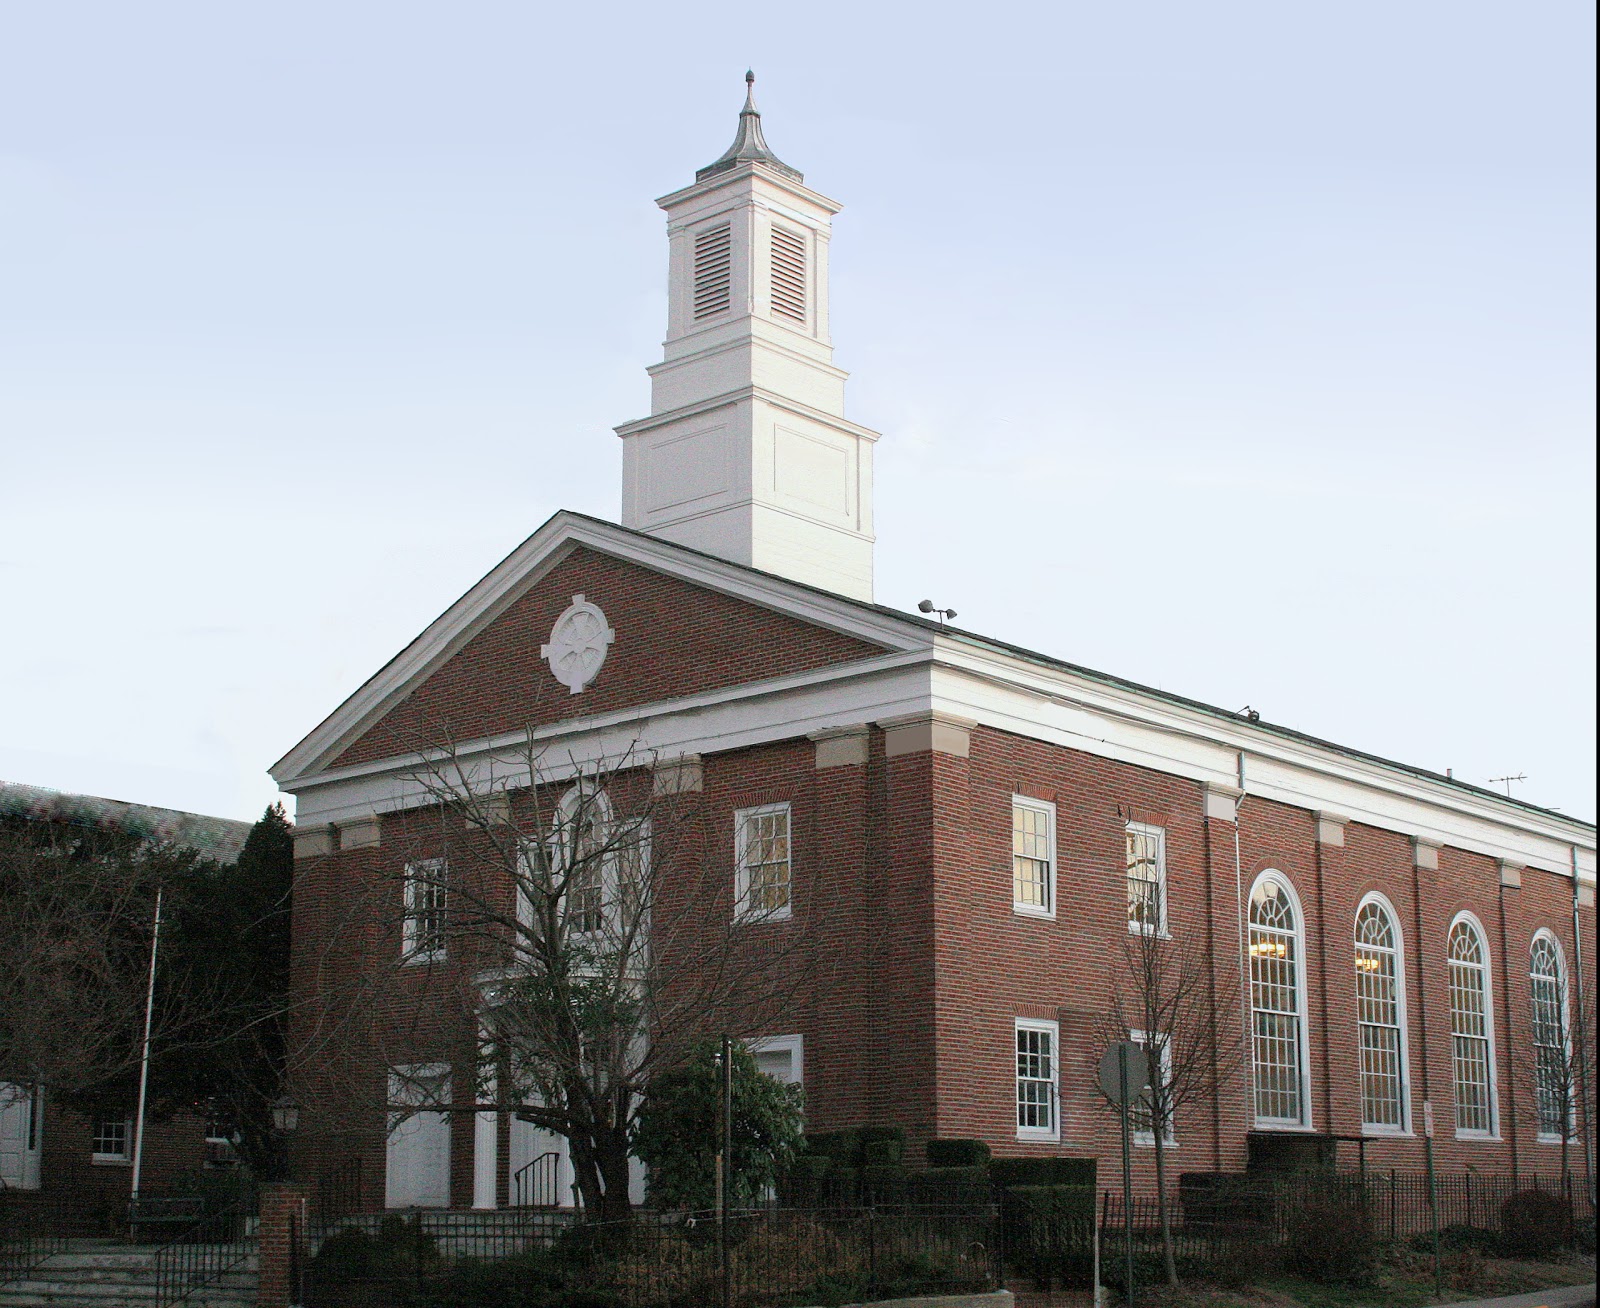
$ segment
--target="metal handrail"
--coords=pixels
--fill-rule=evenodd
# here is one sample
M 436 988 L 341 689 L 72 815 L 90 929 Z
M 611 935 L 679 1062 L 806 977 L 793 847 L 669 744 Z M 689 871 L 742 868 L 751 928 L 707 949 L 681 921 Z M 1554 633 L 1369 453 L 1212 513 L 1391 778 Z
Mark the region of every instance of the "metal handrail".
M 517 1208 L 530 1207 L 559 1207 L 558 1189 L 559 1175 L 559 1154 L 554 1151 L 547 1151 L 516 1171 L 512 1177 L 512 1206 Z
M 0 1193 L 0 1284 L 21 1279 L 51 1256 L 67 1249 L 69 1238 L 65 1231 L 67 1206 L 60 1196 L 42 1198 L 29 1192 L 13 1191 L 18 1198 L 7 1199 Z M 27 1199 L 19 1198 L 23 1193 L 30 1193 Z M 10 1188 L 0 1184 L 0 1192 Z
M 200 1220 L 156 1251 L 154 1262 L 156 1271 L 157 1291 L 154 1308 L 167 1308 L 181 1302 L 196 1290 L 218 1279 L 248 1258 L 256 1243 L 255 1236 L 242 1234 L 248 1218 L 254 1215 L 252 1204 L 238 1202 Z

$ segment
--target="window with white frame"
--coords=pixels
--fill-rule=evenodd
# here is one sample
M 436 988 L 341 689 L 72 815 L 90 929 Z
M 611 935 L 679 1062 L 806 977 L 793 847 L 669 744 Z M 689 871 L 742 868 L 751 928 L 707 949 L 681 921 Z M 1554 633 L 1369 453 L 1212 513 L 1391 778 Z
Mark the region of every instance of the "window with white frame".
M 1250 896 L 1248 944 L 1252 1010 L 1252 1063 L 1256 1119 L 1261 1126 L 1304 1126 L 1309 1119 L 1305 1082 L 1306 1067 L 1303 960 L 1303 935 L 1299 905 L 1288 882 L 1279 874 L 1270 871 L 1257 879 Z
M 1468 915 L 1462 915 L 1453 923 L 1448 937 L 1449 1003 L 1452 1041 L 1453 1082 L 1458 1135 L 1487 1137 L 1496 1134 L 1495 1078 L 1489 959 L 1481 927 Z
M 741 920 L 770 921 L 790 918 L 792 908 L 791 806 L 785 802 L 740 810 L 735 815 L 736 871 L 736 915 Z
M 1564 958 L 1558 940 L 1546 929 L 1535 934 L 1530 951 L 1530 990 L 1539 1137 L 1550 1141 L 1571 1135 L 1574 1092 Z
M 578 935 L 593 935 L 605 929 L 615 887 L 618 850 L 626 843 L 618 827 L 609 797 L 604 791 L 581 781 L 566 792 L 555 812 L 549 857 L 553 885 L 562 899 L 562 915 L 568 931 Z
M 123 1162 L 129 1160 L 132 1135 L 132 1122 L 124 1117 L 105 1116 L 96 1118 L 93 1124 L 92 1143 L 92 1162 Z
M 1172 1051 L 1170 1041 L 1159 1033 L 1153 1038 L 1144 1031 L 1130 1030 L 1129 1040 L 1146 1051 L 1150 1075 L 1150 1085 L 1129 1107 L 1130 1126 L 1135 1144 L 1153 1146 L 1155 1142 L 1156 1095 L 1163 1095 L 1162 1117 L 1163 1121 L 1162 1146 L 1175 1146 L 1174 1115 L 1170 1095 L 1172 1080 Z
M 1130 821 L 1125 829 L 1128 926 L 1130 932 L 1163 935 L 1167 934 L 1167 906 L 1165 832 L 1163 828 Z
M 1013 873 L 1014 911 L 1021 914 L 1048 917 L 1054 917 L 1056 870 L 1055 841 L 1055 807 L 1050 802 L 1014 795 L 1012 808 L 1013 822 Z
M 1059 1139 L 1058 1106 L 1058 1024 L 1052 1021 L 1017 1019 L 1015 1023 L 1017 1136 L 1019 1140 L 1034 1139 Z
M 1403 1132 L 1407 1129 L 1406 1065 L 1400 936 L 1390 904 L 1379 896 L 1368 896 L 1359 907 L 1355 920 L 1354 949 L 1362 1120 L 1365 1130 Z
M 404 874 L 404 912 L 402 934 L 403 962 L 422 963 L 443 959 L 446 950 L 447 866 L 445 859 L 435 858 L 407 864 Z
M 781 1084 L 801 1086 L 804 1082 L 804 1040 L 801 1034 L 751 1038 L 745 1042 L 747 1050 L 751 1053 L 760 1072 Z

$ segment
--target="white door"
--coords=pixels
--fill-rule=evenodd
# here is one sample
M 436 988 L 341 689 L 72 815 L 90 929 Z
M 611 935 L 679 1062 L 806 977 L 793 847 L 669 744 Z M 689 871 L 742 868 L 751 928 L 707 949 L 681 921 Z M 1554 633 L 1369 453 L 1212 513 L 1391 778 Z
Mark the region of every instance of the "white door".
M 35 1089 L 0 1082 L 0 1186 L 17 1189 L 38 1189 L 40 1185 L 40 1156 L 42 1140 L 42 1093 Z
M 448 1208 L 450 1203 L 450 1113 L 410 1106 L 449 1102 L 450 1078 L 447 1065 L 418 1065 L 396 1069 L 390 1073 L 386 1184 L 386 1205 L 390 1208 Z

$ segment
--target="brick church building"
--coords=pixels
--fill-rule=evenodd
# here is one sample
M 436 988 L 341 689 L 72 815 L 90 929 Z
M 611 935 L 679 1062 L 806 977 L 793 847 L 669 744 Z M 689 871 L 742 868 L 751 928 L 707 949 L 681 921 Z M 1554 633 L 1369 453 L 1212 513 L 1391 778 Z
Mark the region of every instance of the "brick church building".
M 388 886 L 399 938 L 363 937 L 361 964 L 413 977 L 450 965 L 448 895 L 411 897 L 428 856 L 420 816 L 438 797 L 416 779 L 420 742 L 446 733 L 465 777 L 485 777 L 531 742 L 543 749 L 556 790 L 629 750 L 646 752 L 655 786 L 696 796 L 706 833 L 701 864 L 718 888 L 700 910 L 752 940 L 805 948 L 813 966 L 780 1015 L 741 1035 L 772 1075 L 802 1084 L 808 1126 L 902 1125 L 911 1140 L 981 1137 L 997 1153 L 1115 1157 L 1117 1130 L 1093 1082 L 1132 939 L 1150 936 L 1210 961 L 1217 1045 L 1243 1051 L 1208 1099 L 1180 1107 L 1171 1134 L 1177 1170 L 1237 1170 L 1254 1140 L 1313 1135 L 1361 1141 L 1370 1166 L 1420 1167 L 1426 1103 L 1441 1166 L 1553 1174 L 1566 1147 L 1581 1172 L 1593 1089 L 1561 1078 L 1593 1036 L 1595 826 L 1421 769 L 1141 685 L 873 602 L 872 431 L 847 420 L 828 327 L 831 201 L 771 152 L 749 101 L 730 150 L 660 202 L 668 217 L 670 310 L 664 358 L 652 366 L 652 413 L 625 425 L 621 525 L 565 511 L 551 518 L 277 763 L 272 774 L 298 800 L 295 988 L 307 1012 L 328 996 L 350 950 L 331 928 L 356 887 Z M 354 1158 L 389 1206 L 492 1207 L 513 1202 L 512 1178 L 539 1152 L 564 1147 L 510 1113 L 453 1104 L 449 1087 L 473 1084 L 469 1033 L 433 1031 L 366 1063 L 350 1048 L 304 1055 L 298 1069 L 304 1159 Z M 432 1077 L 436 1099 L 384 1096 Z

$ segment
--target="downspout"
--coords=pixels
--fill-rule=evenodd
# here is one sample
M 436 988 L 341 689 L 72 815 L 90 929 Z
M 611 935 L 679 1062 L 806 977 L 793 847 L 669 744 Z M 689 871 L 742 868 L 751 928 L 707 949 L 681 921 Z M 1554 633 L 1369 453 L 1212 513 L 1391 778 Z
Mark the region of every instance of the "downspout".
M 1595 1208 L 1594 1144 L 1590 1112 L 1587 1014 L 1588 1010 L 1584 977 L 1584 961 L 1581 926 L 1581 909 L 1577 846 L 1573 844 L 1570 848 L 1572 879 L 1572 908 L 1577 1004 L 1577 1058 L 1580 1123 L 1583 1136 L 1585 1175 L 1591 1211 Z
M 1236 786 L 1240 793 L 1235 799 L 1234 830 L 1234 849 L 1236 880 L 1236 899 L 1238 939 L 1238 955 L 1241 977 L 1241 1031 L 1245 1096 L 1245 1129 L 1247 1134 L 1255 1125 L 1254 1096 L 1253 1031 L 1250 1001 L 1251 974 L 1246 947 L 1246 909 L 1243 892 L 1241 843 L 1239 830 L 1246 782 L 1245 756 L 1242 750 L 1236 754 Z
M 1415 974 L 1417 1001 L 1418 1040 L 1420 1047 L 1421 1095 L 1425 1108 L 1425 1113 L 1431 1110 L 1430 1074 L 1431 1052 L 1428 1037 L 1428 1010 L 1425 987 L 1426 967 L 1422 964 L 1425 953 L 1423 924 L 1420 855 L 1418 846 L 1413 842 L 1413 909 L 1414 937 L 1418 946 L 1413 952 L 1416 959 Z M 1446 954 L 1448 967 L 1448 944 Z
M 1503 878 L 1498 888 L 1498 899 L 1500 934 L 1500 955 L 1502 962 L 1502 980 L 1501 984 L 1503 1017 L 1501 1028 L 1504 1032 L 1503 1055 L 1498 1048 L 1495 1069 L 1497 1077 L 1503 1065 L 1505 1073 L 1509 1127 L 1503 1121 L 1494 1123 L 1510 1144 L 1511 1166 L 1514 1186 L 1520 1174 L 1520 1152 L 1517 1086 L 1519 1077 L 1514 1044 L 1509 938 L 1506 904 L 1506 888 Z M 1497 1093 L 1497 1087 L 1491 1087 L 1492 1092 Z

